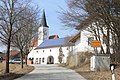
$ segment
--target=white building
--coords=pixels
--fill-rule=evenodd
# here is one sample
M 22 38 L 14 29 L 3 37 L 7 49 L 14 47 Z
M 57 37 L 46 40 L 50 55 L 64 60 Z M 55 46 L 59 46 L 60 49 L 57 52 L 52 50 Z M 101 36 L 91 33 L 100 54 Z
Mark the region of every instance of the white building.
M 110 59 L 109 54 L 101 54 L 101 47 L 93 47 L 91 46 L 91 42 L 92 40 L 96 40 L 94 35 L 92 33 L 85 30 L 84 30 L 80 32 L 72 38 L 70 39 L 70 43 L 71 42 L 75 43 L 75 45 L 73 49 L 74 50 L 70 52 L 69 55 L 68 59 L 71 61 L 68 61 L 68 65 L 73 66 L 77 66 L 83 63 L 80 62 L 82 61 L 82 57 L 80 57 L 80 55 L 82 56 L 85 52 L 89 52 L 86 54 L 89 54 L 91 52 L 96 54 L 92 57 L 91 58 L 90 63 L 91 61 L 90 68 L 92 71 L 101 70 L 108 70 L 109 68 L 110 63 Z M 103 48 L 103 50 L 104 48 L 106 53 L 106 47 L 104 41 L 104 39 L 102 35 L 100 35 L 101 39 L 101 44 Z M 110 49 L 111 51 L 112 54 L 112 49 Z
M 72 38 L 71 37 L 70 42 L 75 43 L 75 46 L 72 53 L 83 52 L 87 52 L 88 51 L 89 52 L 93 52 L 94 50 L 94 49 L 92 46 L 91 48 L 90 41 L 94 40 L 94 38 L 93 34 L 85 30 L 82 31 L 77 34 Z
M 71 49 L 74 44 L 73 44 L 67 41 L 69 41 L 69 38 L 57 38 L 59 39 L 54 39 L 46 40 L 35 49 L 34 52 L 35 55 L 34 56 L 35 59 L 34 60 L 35 63 L 46 64 L 60 63 L 59 62 L 58 56 L 60 55 L 60 48 L 62 50 L 63 58 L 62 63 L 66 63 L 66 59 L 68 55 L 68 53 L 69 53 Z
M 69 52 L 71 51 L 73 46 L 74 46 L 74 43 L 70 42 L 69 43 L 69 39 L 68 37 L 64 38 L 50 39 L 48 39 L 49 35 L 49 26 L 48 28 L 45 15 L 45 11 L 43 11 L 43 14 L 40 26 L 38 29 L 38 39 L 37 43 L 38 41 L 38 46 L 32 48 L 34 49 L 28 54 L 28 59 L 31 59 L 29 58 L 33 59 L 33 63 L 38 64 L 52 64 L 59 63 L 59 59 L 58 58 L 59 56 L 62 57 L 62 64 L 63 63 L 65 63 Z M 60 49 L 61 51 L 62 53 L 60 53 Z M 62 54 L 62 56 L 61 55 Z

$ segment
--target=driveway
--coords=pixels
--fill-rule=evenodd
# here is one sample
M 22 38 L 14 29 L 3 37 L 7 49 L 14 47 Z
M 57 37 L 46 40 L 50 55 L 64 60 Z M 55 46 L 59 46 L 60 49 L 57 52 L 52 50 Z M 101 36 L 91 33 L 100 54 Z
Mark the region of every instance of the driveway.
M 32 66 L 35 66 L 35 70 L 34 70 L 28 74 L 27 74 L 24 76 L 20 78 L 14 80 L 87 80 L 85 79 L 80 75 L 74 71 L 70 69 L 67 69 L 63 67 L 58 67 L 58 66 L 54 64 L 50 65 L 46 65 L 37 64 Z

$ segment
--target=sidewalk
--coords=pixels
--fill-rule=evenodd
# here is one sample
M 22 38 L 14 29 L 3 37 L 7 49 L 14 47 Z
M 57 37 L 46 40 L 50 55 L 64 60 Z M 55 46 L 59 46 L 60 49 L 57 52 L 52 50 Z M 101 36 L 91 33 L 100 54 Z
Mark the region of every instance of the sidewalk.
M 35 66 L 35 70 L 34 70 L 28 74 L 27 74 L 24 76 L 20 78 L 14 80 L 87 80 L 84 78 L 80 75 L 74 71 L 70 69 L 67 69 L 63 67 L 59 67 L 59 66 L 53 64 L 51 65 L 45 65 L 44 65 L 37 64 L 32 66 Z

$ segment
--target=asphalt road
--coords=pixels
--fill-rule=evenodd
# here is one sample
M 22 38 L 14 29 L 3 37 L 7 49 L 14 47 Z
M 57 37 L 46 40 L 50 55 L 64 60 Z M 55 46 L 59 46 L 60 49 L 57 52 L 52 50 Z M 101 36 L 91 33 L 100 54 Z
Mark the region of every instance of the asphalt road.
M 45 65 L 44 65 L 37 64 L 32 66 L 35 66 L 35 70 L 34 70 L 28 74 L 27 74 L 24 76 L 20 78 L 14 80 L 87 80 L 85 79 L 80 75 L 74 71 L 70 69 L 68 69 L 61 67 L 58 66 L 53 64 L 51 65 Z

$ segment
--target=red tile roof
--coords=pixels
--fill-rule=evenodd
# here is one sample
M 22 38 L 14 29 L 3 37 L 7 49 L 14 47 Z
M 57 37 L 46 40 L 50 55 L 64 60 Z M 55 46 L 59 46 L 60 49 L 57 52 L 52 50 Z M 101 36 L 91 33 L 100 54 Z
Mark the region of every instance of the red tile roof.
M 32 45 L 35 47 L 39 46 L 38 45 L 38 38 L 37 37 L 32 40 Z
M 0 57 L 3 57 L 1 58 L 6 59 L 6 54 L 4 53 L 0 53 Z
M 20 53 L 17 51 L 10 51 L 10 55 L 15 55 Z
M 60 37 L 57 35 L 51 35 L 51 37 L 50 35 L 48 39 L 56 39 Z

